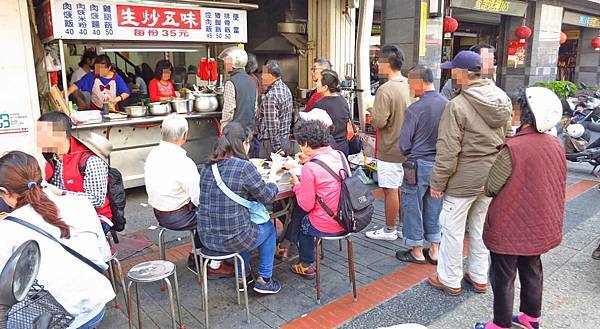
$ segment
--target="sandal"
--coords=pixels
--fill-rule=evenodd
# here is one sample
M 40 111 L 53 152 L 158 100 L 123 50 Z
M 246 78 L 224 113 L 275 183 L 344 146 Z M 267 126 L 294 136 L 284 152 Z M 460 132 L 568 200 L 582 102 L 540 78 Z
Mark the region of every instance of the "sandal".
M 278 244 L 277 246 L 276 244 L 275 257 L 275 258 L 280 260 L 284 262 L 288 260 L 289 256 L 289 248 L 283 248 Z
M 314 279 L 316 275 L 316 270 L 314 266 L 312 265 L 305 267 L 300 262 L 296 264 L 293 264 L 290 268 L 292 272 L 306 279 Z
M 415 258 L 412 254 L 411 250 L 404 251 L 399 249 L 396 253 L 395 257 L 400 261 L 405 262 L 409 262 L 417 264 L 427 264 L 427 260 L 419 260 Z
M 436 259 L 432 259 L 429 253 L 430 249 L 423 249 L 423 253 L 425 258 L 427 262 L 433 265 L 437 265 L 438 264 L 438 260 Z

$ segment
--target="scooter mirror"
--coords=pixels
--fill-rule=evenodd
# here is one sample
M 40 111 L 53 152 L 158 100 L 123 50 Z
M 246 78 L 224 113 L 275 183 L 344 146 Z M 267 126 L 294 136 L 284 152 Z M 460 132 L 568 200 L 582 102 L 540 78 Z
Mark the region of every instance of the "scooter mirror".
M 34 282 L 38 274 L 41 259 L 39 246 L 37 242 L 33 240 L 28 240 L 18 247 L 6 263 L 0 275 L 0 310 L 3 308 L 7 310 L 16 303 L 24 299 Z M 4 314 L 0 314 L 0 325 L 5 318 Z

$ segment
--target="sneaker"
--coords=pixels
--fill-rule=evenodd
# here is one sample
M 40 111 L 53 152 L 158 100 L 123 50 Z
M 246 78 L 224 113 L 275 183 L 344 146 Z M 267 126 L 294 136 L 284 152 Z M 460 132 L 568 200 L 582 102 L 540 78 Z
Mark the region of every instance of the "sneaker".
M 387 233 L 384 228 L 382 228 L 377 230 L 371 231 L 369 231 L 365 233 L 366 237 L 371 239 L 378 240 L 382 240 L 393 241 L 397 239 L 398 237 L 398 233 L 396 230 L 392 232 Z
M 530 317 L 525 314 L 521 313 L 520 315 L 513 315 L 512 318 L 512 324 L 520 328 L 527 329 L 538 329 L 540 328 L 539 323 L 539 319 Z
M 246 285 L 247 289 L 250 289 L 250 285 L 254 283 L 255 282 L 253 277 L 251 276 L 253 275 L 250 275 L 246 277 Z M 238 287 L 238 291 L 242 292 L 244 291 L 243 282 L 241 278 L 239 278 L 237 279 Z
M 274 279 L 275 278 L 271 278 L 268 282 L 263 279 L 262 277 L 258 277 L 254 285 L 253 290 L 258 293 L 265 294 L 273 294 L 278 293 L 281 289 L 281 283 Z
M 316 276 L 316 269 L 313 264 L 307 267 L 304 267 L 301 262 L 296 263 L 298 264 L 293 264 L 290 268 L 292 272 L 306 279 L 314 279 Z

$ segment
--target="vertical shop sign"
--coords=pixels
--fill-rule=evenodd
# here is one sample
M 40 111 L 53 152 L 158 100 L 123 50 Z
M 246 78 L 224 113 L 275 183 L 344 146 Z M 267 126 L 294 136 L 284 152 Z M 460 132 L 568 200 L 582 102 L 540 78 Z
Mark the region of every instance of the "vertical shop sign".
M 428 6 L 427 2 L 421 2 L 420 21 L 420 25 L 419 32 L 420 30 L 419 41 L 419 57 L 423 57 L 426 56 L 426 32 L 427 28 L 428 10 Z

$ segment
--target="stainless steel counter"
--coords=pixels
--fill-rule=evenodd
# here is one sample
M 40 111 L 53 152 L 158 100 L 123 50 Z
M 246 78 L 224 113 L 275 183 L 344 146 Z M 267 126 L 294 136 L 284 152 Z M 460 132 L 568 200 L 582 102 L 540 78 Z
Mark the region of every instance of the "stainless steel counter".
M 110 120 L 105 119 L 102 123 L 82 124 L 73 126 L 73 129 L 77 130 L 86 129 L 92 129 L 123 126 L 140 125 L 156 123 L 162 122 L 166 116 L 144 116 L 146 117 L 129 118 Z M 180 114 L 189 120 L 198 119 L 204 119 L 221 118 L 222 112 L 209 112 L 201 113 L 195 112 L 188 114 Z
M 137 118 L 130 118 L 118 120 L 107 120 L 101 123 L 78 125 L 73 129 L 81 130 L 88 129 L 109 139 L 114 146 L 110 156 L 111 166 L 118 169 L 122 173 L 125 187 L 129 188 L 145 185 L 144 176 L 144 169 L 145 161 L 149 153 L 161 140 L 160 125 L 166 116 L 148 116 Z M 188 142 L 182 147 L 187 151 L 187 155 L 197 164 L 205 163 L 212 152 L 215 143 L 217 139 L 218 127 L 218 121 L 221 117 L 221 112 L 209 112 L 207 113 L 200 113 L 182 114 L 188 121 Z

